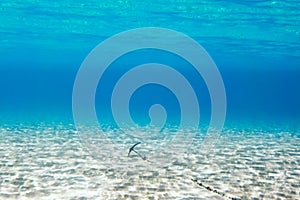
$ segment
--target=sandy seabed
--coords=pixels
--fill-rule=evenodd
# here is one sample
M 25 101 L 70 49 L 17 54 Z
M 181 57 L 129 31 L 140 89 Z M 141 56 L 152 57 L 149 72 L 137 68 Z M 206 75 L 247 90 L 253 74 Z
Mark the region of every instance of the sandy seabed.
M 1 124 L 0 129 L 0 199 L 146 199 L 277 199 L 300 199 L 300 134 L 294 131 L 270 131 L 255 129 L 241 129 L 229 128 L 224 130 L 216 145 L 207 154 L 203 155 L 196 150 L 200 146 L 194 145 L 188 154 L 182 155 L 168 165 L 136 172 L 132 169 L 117 170 L 102 164 L 106 162 L 92 157 L 82 144 L 72 124 L 61 124 L 17 125 Z

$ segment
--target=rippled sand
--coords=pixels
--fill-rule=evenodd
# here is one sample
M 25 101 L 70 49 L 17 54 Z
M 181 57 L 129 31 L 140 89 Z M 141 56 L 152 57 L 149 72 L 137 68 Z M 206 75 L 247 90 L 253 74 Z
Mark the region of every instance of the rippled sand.
M 92 157 L 81 144 L 73 125 L 57 124 L 21 125 L 16 126 L 6 125 L 0 125 L 0 153 L 1 157 L 0 166 L 0 199 L 224 199 L 233 197 L 243 199 L 300 199 L 300 134 L 288 132 L 274 131 L 231 129 L 226 129 L 216 145 L 208 154 L 202 156 L 199 152 L 199 145 L 195 144 L 188 154 L 179 157 L 169 165 L 137 172 L 131 169 L 116 170 L 102 165 L 106 160 L 100 161 Z M 224 197 L 202 186 L 206 186 L 225 195 Z

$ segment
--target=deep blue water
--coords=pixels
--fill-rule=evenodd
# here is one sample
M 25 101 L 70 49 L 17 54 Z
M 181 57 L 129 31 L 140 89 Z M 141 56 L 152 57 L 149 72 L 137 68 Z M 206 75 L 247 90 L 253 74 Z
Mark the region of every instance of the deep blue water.
M 27 120 L 65 119 L 72 120 L 72 92 L 76 74 L 83 60 L 94 47 L 107 38 L 115 34 L 129 29 L 150 26 L 169 28 L 185 33 L 200 43 L 207 51 L 214 60 L 222 76 L 225 86 L 227 98 L 227 121 L 236 120 L 242 120 L 251 122 L 262 121 L 268 122 L 273 121 L 292 123 L 297 129 L 300 119 L 300 1 L 192 1 L 181 1 L 173 0 L 167 3 L 163 1 L 136 2 L 132 1 L 75 1 L 66 1 L 55 3 L 51 1 L 43 1 L 38 3 L 34 1 L 9 1 L 5 0 L 0 2 L 0 107 L 0 113 L 1 121 Z M 97 89 L 105 92 L 96 94 L 96 107 L 100 119 L 110 120 L 108 97 L 112 89 L 111 84 L 124 72 L 134 65 L 154 61 L 167 64 L 179 69 L 193 82 L 199 81 L 195 89 L 202 92 L 197 93 L 201 108 L 201 114 L 204 120 L 208 120 L 210 115 L 210 100 L 204 83 L 189 68 L 187 63 L 167 53 L 154 51 L 134 52 L 127 57 L 118 59 L 107 73 L 107 78 L 102 80 L 104 87 Z M 151 87 L 145 87 L 135 93 L 131 107 L 133 118 L 141 124 L 146 124 L 148 119 L 147 115 L 149 106 L 155 103 L 162 103 L 169 112 L 169 123 L 178 123 L 180 112 L 177 101 L 169 91 L 155 85 Z

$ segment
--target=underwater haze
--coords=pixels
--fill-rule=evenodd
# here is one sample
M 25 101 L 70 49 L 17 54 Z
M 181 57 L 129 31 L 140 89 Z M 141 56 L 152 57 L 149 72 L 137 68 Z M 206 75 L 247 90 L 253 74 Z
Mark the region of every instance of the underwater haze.
M 0 198 L 23 199 L 152 199 L 214 199 L 222 196 L 230 199 L 276 199 L 296 199 L 300 197 L 300 97 L 300 1 L 268 0 L 264 1 L 254 0 L 237 1 L 207 0 L 136 1 L 132 0 L 51 1 L 23 0 L 0 0 L 0 158 Z M 99 82 L 95 96 L 95 109 L 100 124 L 112 125 L 114 133 L 106 132 L 110 141 L 121 146 L 126 152 L 116 163 L 128 163 L 127 149 L 137 141 L 125 136 L 115 137 L 119 130 L 111 110 L 111 98 L 115 84 L 123 75 L 135 66 L 147 63 L 159 63 L 172 67 L 186 77 L 193 87 L 199 102 L 200 117 L 199 130 L 194 133 L 198 139 L 191 148 L 190 154 L 182 156 L 175 150 L 163 152 L 178 156 L 178 160 L 174 160 L 165 168 L 161 166 L 157 169 L 141 169 L 141 175 L 122 168 L 121 164 L 108 169 L 114 157 L 101 159 L 102 154 L 106 155 L 111 152 L 105 148 L 99 156 L 91 155 L 90 151 L 93 146 L 86 147 L 85 138 L 78 134 L 73 118 L 72 102 L 74 85 L 78 72 L 83 62 L 95 47 L 112 36 L 121 32 L 144 27 L 154 27 L 177 31 L 190 37 L 201 45 L 214 61 L 222 78 L 226 94 L 226 116 L 223 130 L 218 141 L 208 154 L 203 154 L 198 150 L 207 146 L 202 146 L 212 113 L 211 97 L 206 84 L 201 75 L 196 73 L 190 63 L 171 52 L 154 49 L 143 49 L 127 53 L 114 60 Z M 162 104 L 167 112 L 166 127 L 177 127 L 180 123 L 181 117 L 180 102 L 171 91 L 156 84 L 139 87 L 131 97 L 129 107 L 132 118 L 136 124 L 147 129 L 151 121 L 148 111 L 151 105 Z M 138 148 L 144 156 L 150 146 L 161 142 L 159 137 L 151 141 L 145 139 Z M 165 128 L 164 139 L 169 138 L 174 132 L 172 128 Z M 132 132 L 141 131 L 133 127 Z M 96 149 L 102 151 L 100 143 Z
M 122 31 L 142 27 L 160 27 L 172 29 L 186 34 L 194 39 L 203 46 L 214 60 L 222 76 L 226 89 L 228 108 L 227 117 L 241 119 L 257 119 L 261 120 L 270 119 L 299 119 L 300 114 L 300 88 L 299 84 L 300 68 L 300 38 L 299 1 L 200 1 L 174 1 L 167 3 L 163 1 L 140 2 L 130 1 L 91 1 L 87 2 L 79 1 L 75 3 L 68 1 L 57 3 L 50 1 L 1 1 L 1 69 L 0 77 L 1 85 L 1 115 L 10 118 L 23 115 L 26 119 L 30 115 L 64 115 L 71 118 L 72 89 L 76 74 L 83 60 L 93 48 L 105 39 Z M 140 55 L 134 59 L 143 59 Z

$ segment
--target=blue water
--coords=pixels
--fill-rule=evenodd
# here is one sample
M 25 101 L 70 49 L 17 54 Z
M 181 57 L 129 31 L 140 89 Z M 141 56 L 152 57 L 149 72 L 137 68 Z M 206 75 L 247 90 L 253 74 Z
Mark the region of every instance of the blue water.
M 87 2 L 81 1 L 74 2 L 68 1 L 57 3 L 50 1 L 37 2 L 33 1 L 3 1 L 0 4 L 1 13 L 0 18 L 1 37 L 0 42 L 0 85 L 1 89 L 0 100 L 1 120 L 18 118 L 25 119 L 44 117 L 49 118 L 67 118 L 72 119 L 72 89 L 76 74 L 83 60 L 94 47 L 105 39 L 119 32 L 134 28 L 149 26 L 169 28 L 185 33 L 200 43 L 208 52 L 214 60 L 220 71 L 225 85 L 227 98 L 227 120 L 256 120 L 263 121 L 274 120 L 299 122 L 300 114 L 300 23 L 299 1 L 200 1 L 174 1 L 167 3 L 160 1 L 143 2 L 121 1 L 91 1 Z M 197 95 L 201 102 L 202 116 L 209 116 L 210 104 L 205 85 L 201 84 L 200 89 L 205 93 Z M 123 62 L 129 65 L 156 60 L 155 52 L 142 55 L 133 56 Z M 151 103 L 162 101 L 158 99 L 151 99 L 145 102 L 146 97 L 142 98 L 137 94 L 136 102 L 132 104 L 132 111 L 146 109 Z M 176 116 L 176 100 L 166 93 L 171 101 L 170 116 L 175 116 L 173 121 L 179 120 Z M 180 65 L 166 55 L 160 57 L 157 61 L 171 65 Z M 107 108 L 106 104 L 100 102 L 97 107 L 98 111 Z M 120 67 L 116 64 L 115 71 L 121 73 Z M 98 93 L 97 98 L 102 99 Z
M 200 186 L 206 185 L 226 195 L 249 199 L 295 199 L 299 198 L 300 168 L 299 158 L 300 104 L 300 0 L 268 0 L 264 1 L 254 0 L 202 0 L 139 1 L 129 0 L 54 1 L 46 0 L 0 0 L 0 158 L 0 198 L 43 199 L 123 199 L 127 198 L 138 199 L 153 198 L 180 199 L 217 198 L 221 196 Z M 114 149 L 92 128 L 81 135 L 74 124 L 72 108 L 73 85 L 82 62 L 99 43 L 120 32 L 143 27 L 160 27 L 182 32 L 195 40 L 204 47 L 216 64 L 224 82 L 227 102 L 225 125 L 221 135 L 215 144 L 213 139 L 205 143 L 205 135 L 212 113 L 210 94 L 204 80 L 187 61 L 169 52 L 155 49 L 145 49 L 127 53 L 114 61 L 105 72 L 98 85 L 95 97 L 95 108 L 99 122 L 113 128 L 117 127 L 110 106 L 111 94 L 117 81 L 134 66 L 147 63 L 160 63 L 173 67 L 188 80 L 197 95 L 201 117 L 199 131 L 172 130 L 181 122 L 180 102 L 168 88 L 155 84 L 142 86 L 132 94 L 129 105 L 130 113 L 134 122 L 147 130 L 150 119 L 148 112 L 150 107 L 155 104 L 163 105 L 168 114 L 165 129 L 156 137 L 151 137 L 155 130 L 145 133 L 134 127 L 128 131 L 133 135 L 120 134 L 119 129 L 108 129 L 104 135 L 115 145 Z M 137 138 L 143 140 L 137 150 L 155 164 L 149 168 L 137 155 L 127 157 L 127 151 Z M 194 136 L 192 143 L 179 139 L 183 146 L 169 145 L 178 136 Z M 161 157 L 149 153 L 163 148 Z M 188 143 L 190 147 L 188 155 L 179 150 L 186 149 Z

